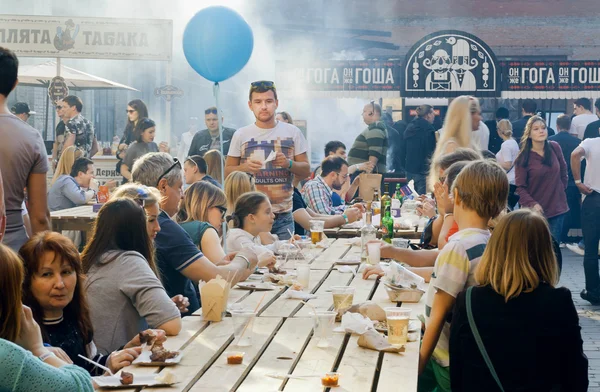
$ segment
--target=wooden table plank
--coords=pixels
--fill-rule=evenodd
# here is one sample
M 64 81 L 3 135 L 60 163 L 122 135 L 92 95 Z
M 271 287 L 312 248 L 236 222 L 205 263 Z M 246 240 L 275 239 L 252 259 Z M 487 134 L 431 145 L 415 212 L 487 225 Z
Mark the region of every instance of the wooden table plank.
M 336 261 L 340 260 L 350 247 L 347 242 L 338 242 L 336 241 L 327 249 L 320 255 L 311 263 L 311 269 L 320 269 L 329 270 Z
M 275 300 L 261 315 L 265 317 L 289 317 L 295 310 L 299 309 L 302 305 L 298 299 L 292 299 L 282 298 L 283 294 Z M 311 292 L 321 285 L 328 271 L 320 270 L 310 270 L 310 284 L 308 292 Z
M 348 342 L 339 366 L 337 370 L 340 374 L 340 387 L 335 388 L 335 392 L 348 391 L 370 391 L 373 383 L 379 355 L 377 351 L 365 349 L 357 345 L 358 335 L 352 335 Z M 383 391 L 394 390 L 396 389 L 381 389 Z M 397 380 L 398 384 L 402 380 Z
M 287 318 L 274 338 L 241 385 L 237 391 L 241 392 L 248 391 L 275 391 L 279 389 L 283 381 L 275 378 L 267 377 L 266 374 L 273 373 L 279 373 L 288 374 L 291 370 L 295 362 L 307 340 L 313 328 L 313 320 L 308 318 Z M 293 360 L 277 359 L 279 358 L 293 358 Z
M 168 391 L 181 391 L 185 390 L 198 374 L 204 370 L 209 368 L 213 362 L 233 339 L 233 334 L 232 319 L 229 317 L 218 323 L 212 323 L 186 346 L 183 351 L 183 356 L 181 362 L 176 366 L 168 368 L 176 377 L 179 383 L 172 386 Z M 143 391 L 159 391 L 165 389 L 159 388 L 148 388 Z
M 230 305 L 239 301 L 242 299 L 246 296 L 250 294 L 250 292 L 251 291 L 233 288 L 229 291 L 228 305 Z M 202 316 L 202 308 L 201 308 L 192 313 L 192 316 Z
M 238 348 L 232 345 L 228 346 L 226 350 L 204 374 L 198 379 L 190 390 L 194 392 L 230 391 L 233 387 L 254 362 L 258 360 L 258 356 L 263 350 L 264 346 L 276 329 L 282 322 L 281 318 L 260 317 L 255 320 L 254 331 L 253 345 L 249 347 Z M 241 351 L 245 352 L 243 364 L 239 365 L 227 365 L 227 351 Z
M 340 354 L 345 335 L 344 333 L 333 333 L 329 348 L 321 348 L 317 347 L 317 341 L 313 338 L 308 344 L 292 374 L 297 375 L 324 375 L 332 370 L 337 358 Z M 321 382 L 320 378 L 306 378 L 304 379 L 289 379 L 284 388 L 284 392 L 293 391 L 301 392 L 322 390 Z
M 285 287 L 281 286 L 275 286 L 274 285 L 275 289 L 270 291 L 251 291 L 253 292 L 236 303 L 239 304 L 245 309 L 254 311 L 259 303 L 261 303 L 258 312 L 260 314 L 269 307 L 271 303 L 283 293 Z
M 309 303 L 314 306 L 318 310 L 328 310 L 332 308 L 333 304 L 333 298 L 330 289 L 334 286 L 345 286 L 352 282 L 353 274 L 341 273 L 336 270 L 332 270 L 329 274 L 327 278 L 315 293 L 318 298 L 309 300 Z M 309 317 L 309 313 L 313 311 L 311 307 L 307 306 L 303 306 L 293 317 Z
M 384 391 L 413 392 L 417 391 L 419 353 L 420 345 L 420 331 L 417 341 L 407 343 L 405 352 L 400 354 L 388 353 L 384 353 L 383 360 L 378 381 L 377 390 Z M 398 358 L 400 355 L 401 359 Z

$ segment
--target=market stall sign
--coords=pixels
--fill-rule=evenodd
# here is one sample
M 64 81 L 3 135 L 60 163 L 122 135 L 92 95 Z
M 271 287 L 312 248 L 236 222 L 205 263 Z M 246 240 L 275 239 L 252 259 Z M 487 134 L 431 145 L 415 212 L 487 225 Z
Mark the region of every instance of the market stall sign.
M 166 20 L 63 17 L 45 16 L 0 15 L 0 46 L 13 50 L 18 56 L 31 57 L 82 58 L 140 60 L 171 60 L 172 50 L 172 20 Z
M 295 66 L 287 69 L 285 65 L 277 67 L 285 71 L 279 71 L 277 81 L 278 87 L 288 90 L 299 89 L 304 89 L 308 91 L 398 91 L 400 87 L 401 70 L 401 63 L 397 61 L 370 61 L 331 61 L 324 64 L 316 64 L 308 66 Z
M 494 53 L 485 43 L 475 36 L 466 32 L 451 30 L 447 30 L 431 34 L 418 41 L 408 52 L 405 59 L 402 89 L 402 97 L 455 97 L 461 95 L 474 95 L 479 97 L 492 96 L 500 96 L 500 87 L 498 63 Z
M 170 85 L 165 85 L 165 86 L 158 88 L 154 89 L 154 93 L 156 97 L 161 97 L 167 101 L 168 102 L 172 101 L 173 98 L 177 97 L 181 97 L 184 95 L 184 91 L 174 86 Z
M 48 96 L 53 105 L 56 106 L 57 102 L 63 99 L 69 95 L 69 89 L 65 81 L 65 79 L 59 76 L 55 76 L 51 81 L 48 88 Z
M 501 62 L 502 72 L 502 91 L 600 91 L 600 61 L 585 61 L 511 61 Z

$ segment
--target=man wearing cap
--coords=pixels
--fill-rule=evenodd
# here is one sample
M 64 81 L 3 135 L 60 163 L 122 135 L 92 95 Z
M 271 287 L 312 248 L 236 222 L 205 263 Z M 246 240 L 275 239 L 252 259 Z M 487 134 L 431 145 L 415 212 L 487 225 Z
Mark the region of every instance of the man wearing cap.
M 22 120 L 22 121 L 27 122 L 30 116 L 36 114 L 36 112 L 30 110 L 29 106 L 27 103 L 23 102 L 18 102 L 11 108 L 11 112 L 16 116 Z
M 202 157 L 208 150 L 215 149 L 220 152 L 220 145 L 221 141 L 219 135 L 217 108 L 215 107 L 211 107 L 205 110 L 205 122 L 207 129 L 202 130 L 195 134 L 188 152 L 188 156 L 198 155 Z M 236 130 L 231 128 L 223 127 L 223 152 L 224 156 L 227 156 L 232 138 Z M 223 123 L 223 116 L 221 119 Z

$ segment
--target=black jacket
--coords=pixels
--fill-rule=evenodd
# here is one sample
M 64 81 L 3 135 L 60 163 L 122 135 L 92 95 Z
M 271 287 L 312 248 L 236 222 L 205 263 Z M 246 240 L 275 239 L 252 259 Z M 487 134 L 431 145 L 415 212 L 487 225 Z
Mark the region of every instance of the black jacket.
M 600 137 L 600 120 L 588 124 L 585 130 L 583 141 L 584 140 L 588 138 L 593 138 Z
M 422 118 L 417 117 L 408 125 L 403 135 L 403 142 L 400 146 L 400 162 L 408 174 L 427 174 L 429 168 L 431 156 L 435 150 L 436 145 L 435 132 L 432 124 Z
M 497 128 L 497 122 L 494 120 L 484 121 L 490 132 L 489 139 L 488 150 L 494 154 L 497 154 L 500 150 L 503 142 L 502 138 L 498 135 Z
M 528 120 L 532 117 L 531 115 L 527 115 L 516 121 L 512 123 L 513 131 L 513 138 L 519 142 L 520 144 L 521 137 L 522 137 Z
M 505 302 L 504 298 L 488 286 L 474 288 L 472 294 L 472 308 L 474 320 L 484 345 L 505 392 L 521 391 L 525 392 L 550 391 L 572 392 L 587 391 L 588 383 L 588 360 L 584 353 L 578 315 L 569 290 L 565 288 L 554 288 L 542 282 L 536 289 Z M 478 391 L 494 392 L 499 390 L 481 355 L 468 322 L 466 307 L 466 292 L 462 291 L 457 297 L 452 319 L 450 335 L 450 375 L 452 391 Z
M 199 155 L 203 157 L 205 153 L 209 150 L 212 143 L 212 138 L 208 129 L 203 129 L 205 130 L 200 131 L 194 135 L 188 154 L 188 156 Z M 228 154 L 229 149 L 232 137 L 236 130 L 234 129 L 223 127 L 223 151 L 224 155 Z
M 394 149 L 391 162 L 393 171 L 396 173 L 403 173 L 405 170 L 403 166 L 404 162 L 400 160 L 400 152 L 402 148 L 401 146 L 404 142 L 404 133 L 407 127 L 407 122 L 400 120 L 394 123 L 393 127 L 396 131 L 396 133 L 389 133 L 389 135 L 397 138 L 393 141 Z

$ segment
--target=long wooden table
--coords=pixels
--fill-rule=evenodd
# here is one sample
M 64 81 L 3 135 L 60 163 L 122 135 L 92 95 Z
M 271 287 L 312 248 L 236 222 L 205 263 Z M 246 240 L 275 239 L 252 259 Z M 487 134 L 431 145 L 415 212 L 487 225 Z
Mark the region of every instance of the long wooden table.
M 265 292 L 249 291 L 233 288 L 230 292 L 229 303 L 240 305 L 249 310 L 254 310 L 260 302 L 254 328 L 254 343 L 251 347 L 237 348 L 234 341 L 231 317 L 226 317 L 220 322 L 208 322 L 203 320 L 201 310 L 183 319 L 183 329 L 178 336 L 169 338 L 165 345 L 169 349 L 183 350 L 182 363 L 168 369 L 176 375 L 180 382 L 168 388 L 145 388 L 144 391 L 162 390 L 177 391 L 305 391 L 324 390 L 320 383 L 320 377 L 284 380 L 268 377 L 267 374 L 322 375 L 331 371 L 340 371 L 340 387 L 331 390 L 338 391 L 416 391 L 417 381 L 419 341 L 406 344 L 406 352 L 398 354 L 382 353 L 358 347 L 358 336 L 344 333 L 334 333 L 329 348 L 318 348 L 313 338 L 313 321 L 309 314 L 312 309 L 297 300 L 283 298 L 286 287 L 278 287 L 274 290 Z M 406 306 L 414 309 L 411 318 L 415 318 L 424 308 L 424 297 L 419 304 L 396 304 L 389 301 L 383 285 L 373 278 L 364 281 L 360 274 L 342 273 L 337 270 L 336 261 L 345 258 L 349 259 L 360 257 L 360 247 L 351 246 L 352 241 L 345 239 L 329 239 L 330 247 L 322 250 L 311 260 L 310 292 L 317 296 L 308 302 L 319 310 L 333 309 L 331 286 L 348 285 L 355 287 L 354 303 L 372 300 L 382 306 Z M 244 361 L 242 365 L 227 365 L 226 358 L 228 350 L 245 352 Z M 124 370 L 137 374 L 160 373 L 166 368 L 156 367 L 130 367 Z M 283 267 L 293 267 L 293 261 Z

